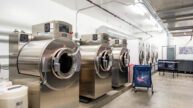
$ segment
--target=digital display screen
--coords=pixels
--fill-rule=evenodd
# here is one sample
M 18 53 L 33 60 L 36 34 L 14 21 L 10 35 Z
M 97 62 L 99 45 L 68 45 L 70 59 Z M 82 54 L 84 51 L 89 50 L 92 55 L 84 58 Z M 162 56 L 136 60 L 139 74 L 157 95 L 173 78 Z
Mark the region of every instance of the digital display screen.
M 104 35 L 103 38 L 103 40 L 107 40 L 108 41 L 109 40 L 108 35 Z
M 20 42 L 28 42 L 29 40 L 29 38 L 27 34 L 20 34 Z
M 69 27 L 63 24 L 59 24 L 59 32 L 64 32 L 69 33 L 70 31 Z
M 96 34 L 93 35 L 93 40 L 98 40 L 98 35 Z
M 119 44 L 119 40 L 115 40 L 115 44 Z
M 50 32 L 50 23 L 46 23 L 44 26 L 45 33 L 46 32 Z

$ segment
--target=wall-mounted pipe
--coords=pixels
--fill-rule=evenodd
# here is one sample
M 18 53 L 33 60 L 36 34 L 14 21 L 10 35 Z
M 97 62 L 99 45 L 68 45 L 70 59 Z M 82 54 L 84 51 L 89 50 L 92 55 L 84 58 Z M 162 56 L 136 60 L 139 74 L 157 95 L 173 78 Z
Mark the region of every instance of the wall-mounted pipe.
M 78 16 L 80 12 L 90 9 L 95 7 L 97 6 L 93 5 L 88 7 L 82 8 L 77 10 L 76 15 L 76 19 L 75 24 L 76 28 L 75 33 L 77 34 L 75 34 L 77 38 L 78 36 Z M 100 5 L 107 5 L 105 4 L 115 3 L 127 6 L 130 5 L 119 1 L 110 1 L 108 2 L 103 3 Z
M 122 32 L 111 28 L 106 26 L 99 26 L 101 27 L 97 28 L 96 33 L 98 34 L 102 33 L 106 33 L 110 35 L 111 37 L 116 38 L 118 38 L 115 36 L 119 36 L 119 38 L 126 39 L 124 38 L 130 39 L 128 38 L 135 39 L 139 39 L 139 37 L 136 37 L 132 35 L 126 34 Z
M 150 37 L 154 37 L 152 35 L 145 31 L 133 24 L 127 21 L 119 16 L 108 10 L 99 5 L 100 4 L 95 3 L 91 0 L 87 0 L 88 2 L 94 5 L 104 11 L 108 13 L 116 18 L 117 18 L 122 21 L 136 29 L 137 29 L 146 34 L 150 36 Z
M 76 30 L 75 35 L 77 39 L 78 37 L 78 16 L 80 12 L 90 9 L 96 7 L 94 4 L 93 6 L 91 6 L 79 9 L 78 11 L 77 9 L 76 16 L 76 21 L 75 22 Z M 106 2 L 101 5 L 105 5 L 113 2 L 115 1 L 109 1 L 111 2 Z

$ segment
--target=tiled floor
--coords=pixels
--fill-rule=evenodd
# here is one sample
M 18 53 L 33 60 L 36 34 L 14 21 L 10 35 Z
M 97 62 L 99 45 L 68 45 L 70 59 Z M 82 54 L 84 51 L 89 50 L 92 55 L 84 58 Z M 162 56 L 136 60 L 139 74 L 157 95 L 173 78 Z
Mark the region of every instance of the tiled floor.
M 165 76 L 159 75 L 158 73 L 153 76 L 154 91 L 155 91 L 154 95 L 151 94 L 151 92 L 146 93 L 148 92 L 145 90 L 141 90 L 136 93 L 132 90 L 130 90 L 126 92 L 120 96 L 115 99 L 111 102 L 105 105 L 103 108 L 193 108 L 193 75 L 188 75 L 180 74 L 178 78 L 177 77 L 173 78 L 172 75 L 173 74 L 168 73 L 167 72 Z

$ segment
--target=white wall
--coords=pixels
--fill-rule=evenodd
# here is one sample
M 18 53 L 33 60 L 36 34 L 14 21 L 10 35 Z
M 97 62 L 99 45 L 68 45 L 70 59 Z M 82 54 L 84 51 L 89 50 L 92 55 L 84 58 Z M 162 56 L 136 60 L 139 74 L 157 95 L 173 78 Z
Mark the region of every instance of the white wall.
M 157 34 L 159 33 L 153 35 L 158 35 L 155 37 L 153 37 L 146 41 L 153 45 L 157 47 L 158 49 L 158 59 L 164 59 L 161 57 L 165 55 L 161 55 L 163 54 L 162 51 L 163 53 L 162 48 L 162 46 L 166 46 L 167 44 L 167 34 L 163 32 L 164 33 Z
M 129 51 L 130 57 L 130 64 L 139 64 L 139 49 L 140 51 L 139 46 L 140 40 L 136 39 L 132 39 L 134 40 L 128 40 L 127 42 L 128 46 L 127 46 L 130 52 Z

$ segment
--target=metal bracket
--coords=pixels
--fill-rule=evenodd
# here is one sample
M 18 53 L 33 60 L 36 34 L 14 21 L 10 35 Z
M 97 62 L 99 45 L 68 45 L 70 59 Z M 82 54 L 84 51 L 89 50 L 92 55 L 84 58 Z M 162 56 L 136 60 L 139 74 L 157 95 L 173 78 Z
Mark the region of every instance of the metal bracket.
M 56 72 L 60 72 L 60 66 L 59 59 L 58 58 L 54 58 L 54 69 Z

